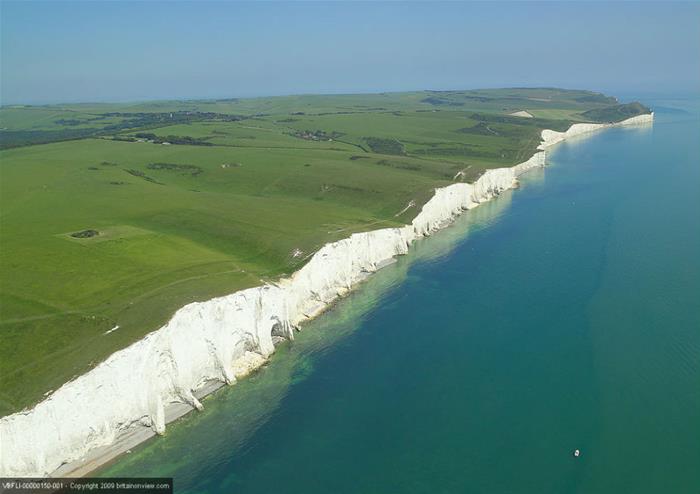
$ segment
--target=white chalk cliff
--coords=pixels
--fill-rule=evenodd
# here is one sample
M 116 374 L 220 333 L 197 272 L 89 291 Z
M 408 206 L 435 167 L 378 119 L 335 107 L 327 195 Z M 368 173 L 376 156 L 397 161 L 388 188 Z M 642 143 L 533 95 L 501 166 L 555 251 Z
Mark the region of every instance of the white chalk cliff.
M 566 132 L 559 132 L 547 129 L 542 131 L 542 144 L 537 148 L 543 150 L 567 139 L 586 134 L 599 130 L 615 126 L 620 126 L 643 125 L 653 122 L 653 111 L 652 113 L 639 115 L 619 122 L 613 123 L 596 124 L 590 123 L 581 123 L 573 124 Z
M 180 309 L 166 325 L 126 348 L 115 353 L 89 372 L 67 383 L 33 408 L 0 419 L 0 476 L 46 476 L 62 465 L 79 459 L 95 448 L 111 444 L 135 426 L 148 426 L 158 433 L 165 431 L 165 407 L 173 402 L 185 403 L 200 410 L 203 406 L 192 393 L 214 380 L 230 384 L 264 363 L 274 349 L 273 340 L 278 337 L 291 338 L 294 330 L 305 320 L 315 316 L 371 273 L 398 255 L 405 254 L 413 241 L 448 225 L 456 215 L 496 196 L 504 190 L 515 186 L 519 175 L 545 164 L 544 149 L 565 139 L 610 126 L 648 123 L 654 118 L 651 114 L 638 116 L 615 124 L 573 124 L 567 132 L 543 131 L 541 149 L 527 161 L 513 167 L 488 170 L 473 184 L 457 183 L 437 190 L 410 225 L 355 234 L 346 239 L 327 244 L 314 255 L 306 265 L 290 277 L 273 284 L 248 289 L 200 303 L 192 303 Z

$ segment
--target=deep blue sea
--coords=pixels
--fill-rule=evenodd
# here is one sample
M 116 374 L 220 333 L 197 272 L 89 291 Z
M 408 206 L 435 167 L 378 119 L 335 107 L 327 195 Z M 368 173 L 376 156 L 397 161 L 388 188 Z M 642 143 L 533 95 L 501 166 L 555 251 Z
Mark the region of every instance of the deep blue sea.
M 204 400 L 205 409 L 169 426 L 166 436 L 147 442 L 102 471 L 103 475 L 174 476 L 176 493 L 379 493 L 700 493 L 700 107 L 697 100 L 667 98 L 643 101 L 657 109 L 654 127 L 612 129 L 558 146 L 549 156 L 549 167 L 525 176 L 522 187 L 462 216 L 454 226 L 428 239 L 305 328 L 293 342 L 281 346 L 268 365 L 253 376 Z

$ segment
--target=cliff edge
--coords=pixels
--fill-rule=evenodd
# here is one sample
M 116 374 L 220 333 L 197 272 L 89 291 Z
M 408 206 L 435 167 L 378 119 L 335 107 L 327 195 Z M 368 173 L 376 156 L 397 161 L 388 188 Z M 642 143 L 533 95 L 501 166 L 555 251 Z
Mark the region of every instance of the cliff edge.
M 543 130 L 540 150 L 527 161 L 512 167 L 488 170 L 473 184 L 457 183 L 437 190 L 410 225 L 355 234 L 346 239 L 327 244 L 317 252 L 305 266 L 291 276 L 275 283 L 244 290 L 204 302 L 190 304 L 178 310 L 167 324 L 128 347 L 115 353 L 92 370 L 67 383 L 35 407 L 0 419 L 0 476 L 47 476 L 63 465 L 82 460 L 93 450 L 111 445 L 137 428 L 148 428 L 159 435 L 165 431 L 169 406 L 176 404 L 202 409 L 197 396 L 214 383 L 230 384 L 263 364 L 274 350 L 274 341 L 279 338 L 291 339 L 301 323 L 317 315 L 373 272 L 385 265 L 396 256 L 404 254 L 417 238 L 427 236 L 451 223 L 455 216 L 497 196 L 504 190 L 514 187 L 520 175 L 534 168 L 544 166 L 546 149 L 566 139 L 612 126 L 645 124 L 654 121 L 651 113 L 611 124 L 574 124 L 565 132 Z

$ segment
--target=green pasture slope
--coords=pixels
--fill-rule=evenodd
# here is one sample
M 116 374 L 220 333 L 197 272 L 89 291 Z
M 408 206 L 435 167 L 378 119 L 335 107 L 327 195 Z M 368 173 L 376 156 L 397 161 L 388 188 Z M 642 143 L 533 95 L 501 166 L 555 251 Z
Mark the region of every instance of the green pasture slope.
M 164 323 L 181 306 L 263 283 L 298 269 L 321 245 L 356 232 L 408 223 L 435 188 L 459 180 L 473 181 L 486 169 L 520 163 L 534 153 L 542 128 L 566 129 L 573 121 L 611 121 L 650 111 L 641 105 L 619 105 L 615 99 L 593 92 L 550 89 L 507 89 L 495 90 L 286 97 L 200 101 L 164 101 L 129 104 L 87 104 L 2 107 L 0 117 L 0 416 L 39 402 L 43 396 Z M 537 118 L 509 116 L 525 109 Z

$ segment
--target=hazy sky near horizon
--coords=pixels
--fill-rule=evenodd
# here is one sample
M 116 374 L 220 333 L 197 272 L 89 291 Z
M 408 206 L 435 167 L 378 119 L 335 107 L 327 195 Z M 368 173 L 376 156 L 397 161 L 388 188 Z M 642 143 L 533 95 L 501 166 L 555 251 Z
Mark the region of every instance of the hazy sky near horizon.
M 589 2 L 347 3 L 154 1 L 22 2 L 0 1 L 1 53 L 0 95 L 3 104 L 191 98 L 239 97 L 307 93 L 334 93 L 519 86 L 554 86 L 637 92 L 700 90 L 700 2 Z

